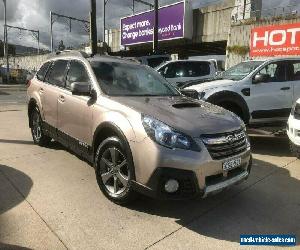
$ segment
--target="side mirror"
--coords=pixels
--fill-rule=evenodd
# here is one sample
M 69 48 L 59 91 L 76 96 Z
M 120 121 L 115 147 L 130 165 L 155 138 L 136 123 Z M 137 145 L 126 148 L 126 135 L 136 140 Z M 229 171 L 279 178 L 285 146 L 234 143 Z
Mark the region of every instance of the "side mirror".
M 73 95 L 84 96 L 91 96 L 91 87 L 90 83 L 86 82 L 75 82 L 71 84 L 70 88 Z
M 199 99 L 199 94 L 196 90 L 188 89 L 182 89 L 178 90 L 182 93 L 182 95 L 193 98 L 194 99 L 200 100 Z
M 270 77 L 268 74 L 259 74 L 255 75 L 255 76 L 253 80 L 253 83 L 256 84 L 265 82 L 269 82 L 268 81 Z

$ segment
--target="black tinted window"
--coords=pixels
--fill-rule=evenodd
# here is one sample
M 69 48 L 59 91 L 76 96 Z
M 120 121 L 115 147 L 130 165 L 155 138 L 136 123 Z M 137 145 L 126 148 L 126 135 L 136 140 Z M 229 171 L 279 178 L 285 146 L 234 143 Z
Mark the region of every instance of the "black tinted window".
M 45 76 L 51 63 L 52 62 L 45 62 L 47 63 L 43 64 L 37 73 L 37 79 L 41 81 L 44 81 Z
M 65 81 L 65 73 L 68 61 L 62 60 L 58 60 L 53 63 L 51 68 L 48 72 L 47 76 L 46 77 L 46 81 L 51 84 L 61 87 L 64 87 Z
M 158 57 L 156 58 L 149 58 L 147 59 L 148 63 L 148 67 L 149 66 L 153 68 L 158 66 L 169 59 L 170 58 L 164 57 Z
M 294 81 L 300 81 L 300 61 L 293 61 L 289 64 L 288 71 L 288 79 Z
M 209 62 L 194 62 L 190 61 L 192 62 L 177 62 L 171 63 L 162 68 L 159 72 L 164 76 L 167 78 L 192 77 L 199 77 L 207 75 L 211 74 L 210 73 L 210 66 Z
M 199 77 L 207 75 L 211 74 L 210 73 L 210 63 L 208 62 L 187 62 L 183 64 L 186 69 L 186 77 Z
M 291 72 L 287 75 L 288 72 L 287 67 L 287 63 L 285 62 L 274 62 L 276 63 L 271 63 L 267 65 L 261 70 L 260 70 L 259 74 L 265 74 L 268 80 L 265 82 L 282 82 L 286 81 L 288 77 L 290 77 Z
M 66 87 L 67 88 L 69 89 L 71 84 L 75 82 L 85 82 L 89 83 L 90 81 L 89 76 L 86 70 L 86 69 L 82 63 L 75 61 L 71 61 L 70 64 L 70 68 L 67 76 Z

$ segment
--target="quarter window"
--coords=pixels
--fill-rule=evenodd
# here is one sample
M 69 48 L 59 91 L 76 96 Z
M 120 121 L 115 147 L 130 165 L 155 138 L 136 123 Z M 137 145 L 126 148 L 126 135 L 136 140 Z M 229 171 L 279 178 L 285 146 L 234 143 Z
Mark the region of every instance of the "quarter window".
M 51 84 L 61 87 L 64 87 L 65 83 L 65 74 L 68 61 L 64 60 L 56 60 L 58 61 L 54 61 L 54 62 L 46 77 L 46 81 Z

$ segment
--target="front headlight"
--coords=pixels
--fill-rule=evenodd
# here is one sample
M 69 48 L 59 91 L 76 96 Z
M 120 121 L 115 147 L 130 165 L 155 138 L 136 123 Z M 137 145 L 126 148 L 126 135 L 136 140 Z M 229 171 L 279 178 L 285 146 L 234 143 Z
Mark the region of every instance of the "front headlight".
M 196 144 L 193 140 L 193 139 L 186 135 L 175 130 L 169 126 L 154 118 L 146 115 L 142 115 L 142 123 L 149 137 L 156 142 L 161 145 L 170 148 L 178 148 L 187 150 L 200 151 L 199 147 Z

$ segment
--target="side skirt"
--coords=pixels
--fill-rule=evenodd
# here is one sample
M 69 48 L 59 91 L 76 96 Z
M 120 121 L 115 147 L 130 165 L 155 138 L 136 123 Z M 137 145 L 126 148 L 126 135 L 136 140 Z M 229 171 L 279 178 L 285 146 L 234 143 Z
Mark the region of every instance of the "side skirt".
M 83 158 L 89 162 L 92 163 L 94 162 L 93 151 L 91 146 L 77 139 L 76 139 L 65 133 L 45 122 L 43 122 L 43 132 L 47 135 L 52 138 L 56 141 L 60 143 L 67 148 L 79 156 Z

